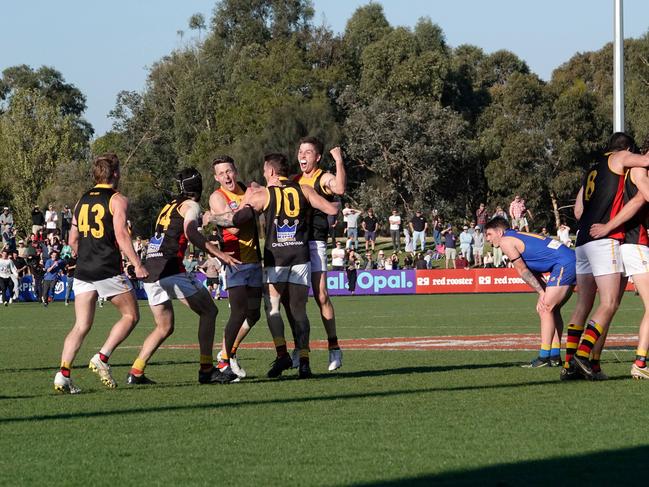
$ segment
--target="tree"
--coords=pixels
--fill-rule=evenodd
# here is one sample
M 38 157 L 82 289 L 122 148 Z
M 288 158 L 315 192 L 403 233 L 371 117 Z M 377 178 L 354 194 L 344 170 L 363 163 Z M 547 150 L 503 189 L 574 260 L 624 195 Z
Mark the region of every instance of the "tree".
M 352 108 L 344 126 L 350 160 L 351 190 L 359 204 L 371 205 L 380 214 L 387 214 L 393 206 L 403 207 L 408 213 L 417 208 L 429 208 L 434 206 L 452 217 L 464 212 L 464 207 L 470 198 L 471 190 L 463 174 L 470 159 L 470 144 L 466 138 L 467 130 L 466 124 L 458 114 L 437 104 L 432 105 L 420 100 L 407 109 L 389 101 L 377 99 L 368 105 L 361 104 Z
M 192 30 L 198 30 L 199 34 L 199 41 L 201 38 L 201 33 L 206 27 L 205 19 L 202 13 L 195 13 L 189 18 L 188 23 L 188 27 Z
M 5 69 L 0 80 L 0 104 L 0 113 L 10 105 L 12 98 L 18 90 L 23 89 L 35 90 L 42 94 L 52 105 L 57 107 L 62 115 L 71 115 L 73 121 L 84 138 L 89 139 L 94 132 L 91 125 L 82 117 L 86 107 L 86 99 L 79 89 L 72 84 L 66 83 L 61 73 L 52 67 L 43 66 L 36 70 L 26 65 L 20 65 Z
M 10 104 L 6 110 L 0 117 L 0 168 L 12 195 L 12 205 L 18 226 L 26 233 L 30 219 L 30 210 L 45 187 L 54 180 L 60 164 L 80 159 L 85 155 L 86 140 L 79 136 L 74 116 L 70 114 L 63 115 L 59 107 L 53 104 L 39 91 L 32 89 L 18 88 L 13 91 Z

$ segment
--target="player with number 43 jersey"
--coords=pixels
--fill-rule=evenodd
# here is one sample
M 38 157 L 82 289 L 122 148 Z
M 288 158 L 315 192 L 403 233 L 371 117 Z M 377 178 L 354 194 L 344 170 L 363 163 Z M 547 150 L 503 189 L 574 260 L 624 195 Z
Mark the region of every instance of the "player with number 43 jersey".
M 116 154 L 105 154 L 94 159 L 92 169 L 95 186 L 82 196 L 75 207 L 68 243 L 78 257 L 74 285 L 76 322 L 66 338 L 61 358 L 61 367 L 54 380 L 54 390 L 65 393 L 77 393 L 81 390 L 74 385 L 70 377 L 72 363 L 85 337 L 92 326 L 98 297 L 107 298 L 122 315 L 112 328 L 106 341 L 97 354 L 90 359 L 89 368 L 95 372 L 106 387 L 112 388 L 116 387 L 108 361 L 111 354 L 120 343 L 127 338 L 139 319 L 138 304 L 129 278 L 123 273 L 120 249 L 133 265 L 137 278 L 144 278 L 148 275 L 133 247 L 127 224 L 128 200 L 117 191 L 120 175 L 120 164 Z

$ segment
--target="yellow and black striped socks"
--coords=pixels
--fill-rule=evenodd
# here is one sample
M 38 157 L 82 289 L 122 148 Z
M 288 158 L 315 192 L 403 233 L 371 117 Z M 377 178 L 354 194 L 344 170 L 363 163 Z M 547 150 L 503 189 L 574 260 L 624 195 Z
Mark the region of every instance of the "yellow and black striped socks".
M 570 361 L 574 355 L 577 350 L 582 334 L 584 330 L 584 325 L 575 324 L 571 323 L 568 327 L 566 346 L 565 362 L 564 365 L 567 368 Z
M 597 340 L 601 335 L 603 331 L 603 327 L 599 324 L 593 321 L 594 320 L 589 320 L 585 331 L 583 335 L 582 339 L 576 352 L 576 356 L 587 359 L 589 358 L 592 350 Z

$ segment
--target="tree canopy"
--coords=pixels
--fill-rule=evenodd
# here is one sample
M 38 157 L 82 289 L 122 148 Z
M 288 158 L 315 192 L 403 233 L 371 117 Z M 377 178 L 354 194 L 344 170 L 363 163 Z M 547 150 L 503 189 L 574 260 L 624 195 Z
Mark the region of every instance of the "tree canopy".
M 349 174 L 348 198 L 358 206 L 373 206 L 380 214 L 395 206 L 404 211 L 438 208 L 449 221 L 471 217 L 480 201 L 491 207 L 508 204 L 515 193 L 521 193 L 535 211 L 534 227 L 553 226 L 568 218 L 584 170 L 603 147 L 612 130 L 612 44 L 593 52 L 579 53 L 555 70 L 548 82 L 531 72 L 525 61 L 506 49 L 489 53 L 475 45 L 448 46 L 442 28 L 429 18 L 421 18 L 413 28 L 389 25 L 381 5 L 372 2 L 355 10 L 341 35 L 313 22 L 314 8 L 309 0 L 223 0 L 217 3 L 210 20 L 196 13 L 185 24 L 196 36 L 151 65 L 146 86 L 141 92 L 121 92 L 111 113 L 113 129 L 90 144 L 92 129 L 83 118 L 86 97 L 53 68 L 17 66 L 4 70 L 0 82 L 0 165 L 25 184 L 24 194 L 0 181 L 0 198 L 11 198 L 14 205 L 29 205 L 40 198 L 60 198 L 64 188 L 80 188 L 79 174 L 87 170 L 90 152 L 116 151 L 124 165 L 122 189 L 132 201 L 136 233 L 149 233 L 155 212 L 172 188 L 173 175 L 181 168 L 192 164 L 204 172 L 204 181 L 211 184 L 210 162 L 217 153 L 234 156 L 243 179 L 260 179 L 263 153 L 279 150 L 294 158 L 299 137 L 315 134 L 328 146 L 343 145 Z M 645 93 L 649 80 L 649 35 L 625 41 L 628 132 L 642 141 L 649 130 Z M 47 176 L 27 181 L 28 172 L 39 166 Z M 332 166 L 325 153 L 324 167 Z

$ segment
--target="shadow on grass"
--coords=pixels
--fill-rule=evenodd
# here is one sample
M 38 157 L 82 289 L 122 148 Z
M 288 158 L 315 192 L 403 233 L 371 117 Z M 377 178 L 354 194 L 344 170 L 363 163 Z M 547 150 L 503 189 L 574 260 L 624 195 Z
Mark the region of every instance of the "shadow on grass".
M 455 392 L 467 392 L 514 389 L 523 387 L 538 386 L 556 386 L 558 381 L 531 381 L 519 383 L 476 385 L 464 385 L 445 387 L 436 387 L 402 390 L 380 391 L 343 394 L 261 400 L 249 400 L 221 403 L 213 402 L 193 404 L 155 406 L 119 409 L 104 411 L 85 411 L 46 415 L 36 415 L 0 418 L 0 425 L 27 422 L 42 422 L 62 420 L 68 420 L 138 414 L 165 413 L 175 411 L 182 412 L 196 410 L 221 409 L 279 404 L 283 405 L 316 402 L 367 399 L 378 399 L 386 397 Z M 253 385 L 261 382 L 272 383 L 278 379 L 260 379 L 252 381 L 245 381 L 241 384 L 202 386 L 206 387 L 242 387 L 246 384 Z M 150 386 L 152 390 L 160 387 L 169 388 L 196 386 L 196 383 L 176 383 L 160 386 L 156 385 Z M 117 391 L 137 390 L 132 387 L 118 388 Z M 626 380 L 627 376 L 610 378 L 612 380 Z M 14 399 L 17 397 L 0 396 L 4 399 Z M 98 392 L 94 389 L 88 392 Z
M 640 447 L 601 451 L 572 456 L 497 465 L 465 471 L 452 472 L 435 475 L 402 478 L 393 480 L 354 484 L 358 487 L 392 487 L 404 485 L 413 486 L 492 486 L 496 487 L 566 485 L 566 484 L 596 486 L 605 486 L 633 484 L 637 480 L 646 478 L 649 473 L 649 465 L 646 461 L 649 450 L 649 446 L 638 446 Z

